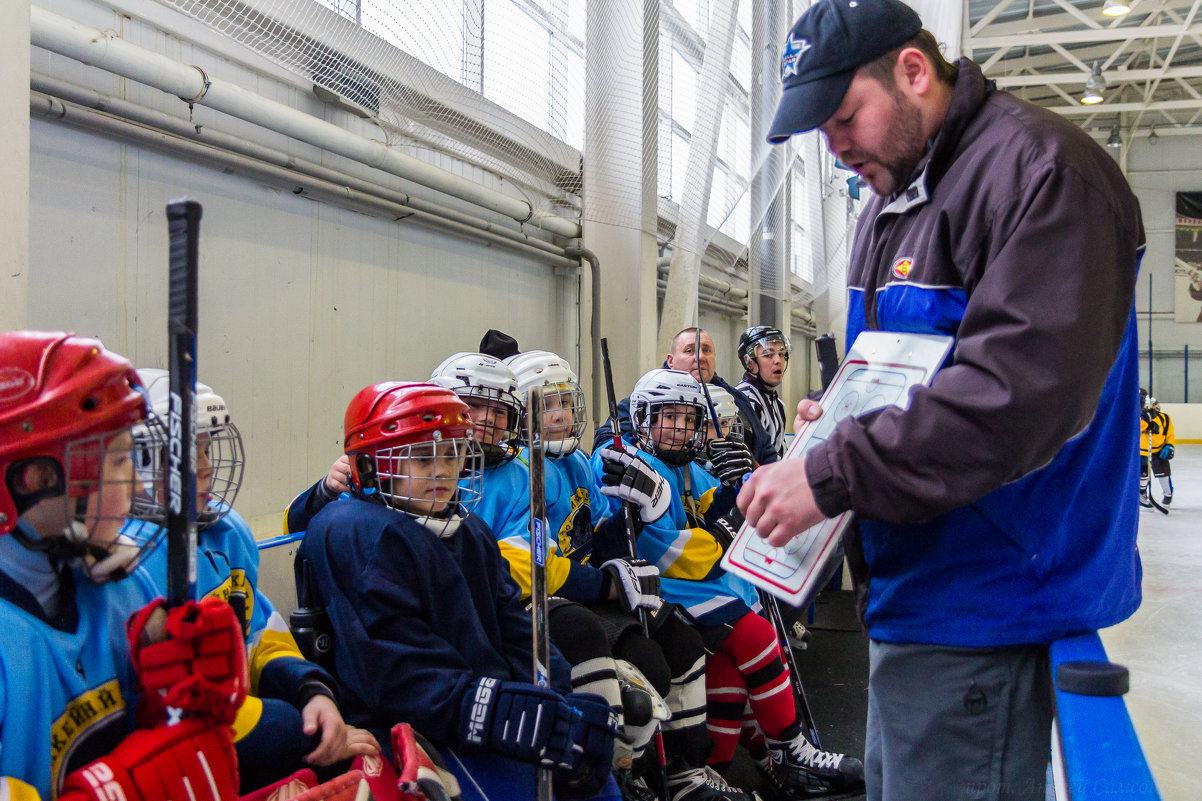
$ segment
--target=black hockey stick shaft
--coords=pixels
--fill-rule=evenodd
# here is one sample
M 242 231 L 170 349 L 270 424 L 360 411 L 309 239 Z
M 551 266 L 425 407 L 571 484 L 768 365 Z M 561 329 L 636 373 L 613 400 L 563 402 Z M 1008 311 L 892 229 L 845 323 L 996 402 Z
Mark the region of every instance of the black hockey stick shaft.
M 600 343 L 610 420 L 614 448 L 622 453 L 626 450 L 621 438 L 621 431 L 607 338 L 601 337 Z M 657 760 L 661 779 L 663 797 L 668 798 L 667 757 L 663 739 L 662 727 L 657 727 L 654 736 Z M 624 524 L 630 557 L 637 558 L 637 538 L 631 505 L 623 502 L 622 507 Z M 650 623 L 646 609 L 640 608 L 638 613 L 643 635 L 650 640 Z
M 608 348 L 607 338 L 602 337 L 600 343 L 613 440 L 613 448 L 624 453 L 626 449 L 622 441 L 610 358 Z M 628 543 L 629 554 L 631 558 L 637 558 L 637 536 L 634 524 L 631 504 L 623 502 L 622 507 L 624 525 Z M 639 608 L 639 616 L 644 635 L 649 636 L 649 624 L 645 609 Z
M 527 398 L 527 427 L 529 451 L 530 498 L 531 607 L 532 625 L 533 684 L 550 689 L 549 663 L 548 598 L 546 572 L 548 545 L 545 482 L 545 448 L 543 436 L 543 415 L 544 401 L 541 387 L 532 387 Z M 536 801 L 552 801 L 552 775 L 549 768 L 536 768 Z
M 801 681 L 795 654 L 787 636 L 788 631 L 779 608 L 779 603 L 776 597 L 761 589 L 760 594 L 761 602 L 777 635 L 790 679 L 796 705 L 801 721 L 806 728 L 812 745 L 816 748 L 821 748 L 818 730 Z
M 169 240 L 168 323 L 169 405 L 167 422 L 167 453 L 165 474 L 167 510 L 165 523 L 168 549 L 167 582 L 167 601 L 171 607 L 179 606 L 196 596 L 196 493 L 195 400 L 198 321 L 198 233 L 202 211 L 200 203 L 182 198 L 167 204 Z

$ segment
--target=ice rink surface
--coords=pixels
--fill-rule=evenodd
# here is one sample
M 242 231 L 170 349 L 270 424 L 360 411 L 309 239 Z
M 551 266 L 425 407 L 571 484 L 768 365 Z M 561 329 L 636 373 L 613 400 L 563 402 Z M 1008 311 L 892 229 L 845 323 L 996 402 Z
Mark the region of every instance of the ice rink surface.
M 1130 619 L 1100 633 L 1111 661 L 1129 667 L 1132 686 L 1125 699 L 1163 801 L 1197 801 L 1202 798 L 1202 674 L 1202 445 L 1178 445 L 1172 463 L 1174 490 L 1173 501 L 1167 516 L 1151 509 L 1141 509 L 1138 541 L 1143 567 L 1143 604 Z M 1162 497 L 1157 480 L 1152 479 L 1155 499 Z

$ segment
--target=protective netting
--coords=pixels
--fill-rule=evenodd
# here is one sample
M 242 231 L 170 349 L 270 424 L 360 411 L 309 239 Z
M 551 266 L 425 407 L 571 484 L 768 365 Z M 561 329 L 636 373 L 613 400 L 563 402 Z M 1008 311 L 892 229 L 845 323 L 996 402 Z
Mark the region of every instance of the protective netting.
M 767 297 L 798 300 L 797 283 L 810 287 L 822 266 L 806 244 L 820 199 L 811 184 L 817 171 L 799 155 L 798 143 L 770 147 L 763 138 L 779 98 L 779 44 L 808 0 L 676 0 L 655 6 L 639 0 L 161 0 L 335 95 L 378 125 L 387 144 L 435 161 L 446 153 L 498 175 L 540 211 L 579 218 L 582 204 L 583 154 L 601 153 L 620 178 L 591 188 L 589 218 L 620 225 L 639 225 L 631 210 L 643 207 L 640 184 L 655 186 L 660 200 L 660 237 L 666 246 L 702 255 L 709 274 Z M 588 105 L 586 125 L 586 90 L 601 101 Z

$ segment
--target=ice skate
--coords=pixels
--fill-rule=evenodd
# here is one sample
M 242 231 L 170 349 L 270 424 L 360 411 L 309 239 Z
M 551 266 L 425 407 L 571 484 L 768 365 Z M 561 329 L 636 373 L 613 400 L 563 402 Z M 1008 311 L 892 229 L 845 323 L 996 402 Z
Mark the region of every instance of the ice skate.
M 802 732 L 800 724 L 795 724 L 782 734 L 782 739 L 766 738 L 769 756 L 759 765 L 766 779 L 784 798 L 799 799 L 846 795 L 862 792 L 864 787 L 864 770 L 860 760 L 841 754 L 819 750 L 812 745 Z
M 709 766 L 687 769 L 668 776 L 668 794 L 671 801 L 760 801 L 756 794 L 747 792 L 727 784 L 718 772 Z

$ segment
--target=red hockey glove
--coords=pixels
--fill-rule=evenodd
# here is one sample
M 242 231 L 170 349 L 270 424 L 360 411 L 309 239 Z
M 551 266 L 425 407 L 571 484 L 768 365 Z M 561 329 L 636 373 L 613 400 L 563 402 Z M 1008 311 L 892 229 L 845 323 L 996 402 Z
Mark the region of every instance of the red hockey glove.
M 58 801 L 237 801 L 239 782 L 236 756 L 229 727 L 193 717 L 176 725 L 135 731 L 123 740 L 107 757 L 97 760 L 74 772 L 66 778 Z
M 393 752 L 399 773 L 398 786 L 402 791 L 430 801 L 452 801 L 463 798 L 456 777 L 441 763 L 441 758 L 432 747 L 420 740 L 410 725 L 406 723 L 399 723 L 392 728 L 391 735 Z
M 133 616 L 127 626 L 131 655 L 154 722 L 162 719 L 156 707 L 160 704 L 192 712 L 208 714 L 227 724 L 232 722 L 248 691 L 249 681 L 246 646 L 242 629 L 234 612 L 226 602 L 212 596 L 166 611 L 165 640 L 147 644 L 147 629 L 155 613 L 167 607 L 163 599 L 156 599 Z

